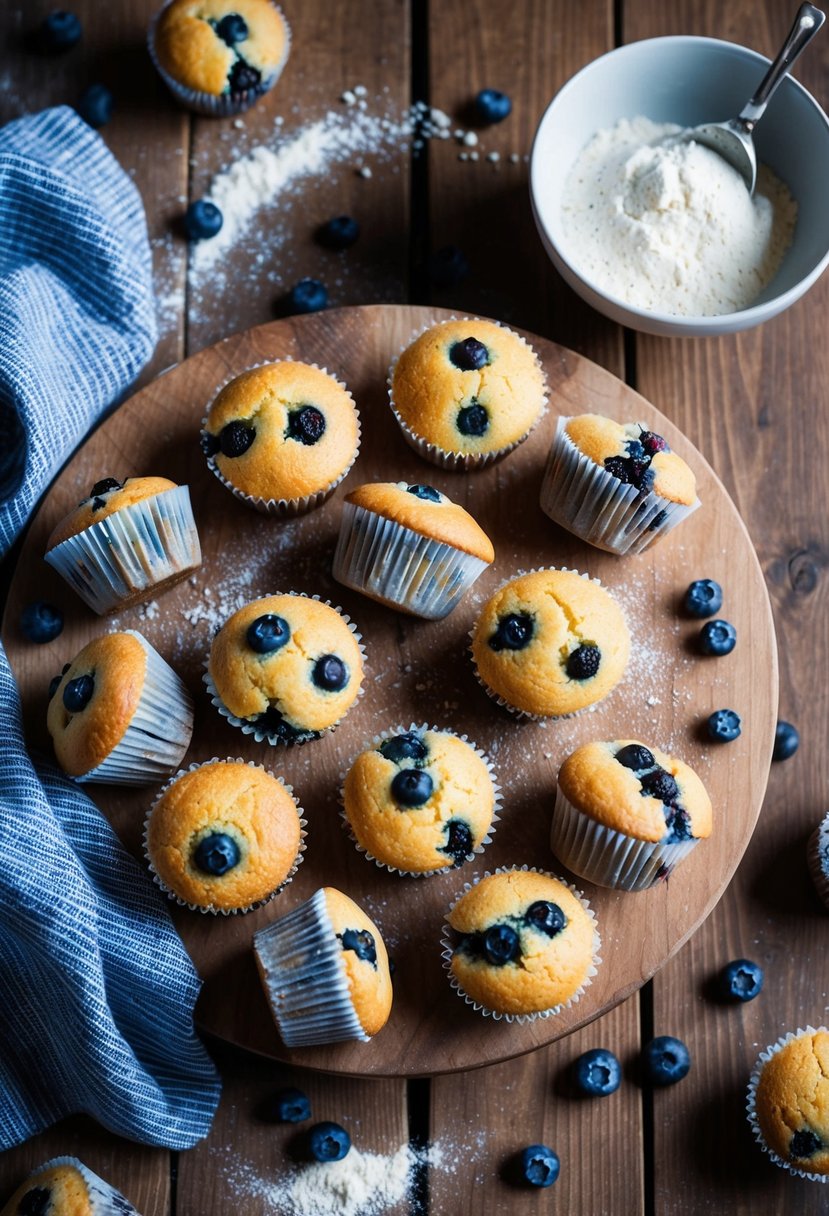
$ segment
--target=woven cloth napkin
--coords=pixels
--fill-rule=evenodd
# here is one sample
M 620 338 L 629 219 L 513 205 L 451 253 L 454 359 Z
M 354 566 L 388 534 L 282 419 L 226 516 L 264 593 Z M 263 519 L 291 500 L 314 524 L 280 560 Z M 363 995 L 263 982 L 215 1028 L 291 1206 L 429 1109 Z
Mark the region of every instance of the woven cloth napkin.
M 199 983 L 160 896 L 140 866 L 128 855 L 93 802 L 51 764 L 32 762 L 24 746 L 18 693 L 5 653 L 0 646 L 0 730 L 3 739 L 0 790 L 0 1150 L 18 1143 L 67 1114 L 85 1112 L 125 1137 L 173 1148 L 186 1148 L 206 1134 L 220 1093 L 216 1070 L 194 1032 L 192 1015 Z M 99 138 L 72 110 L 62 107 L 12 122 L 0 131 L 0 553 L 5 554 L 51 479 L 87 431 L 122 394 L 152 353 L 156 335 L 146 226 L 139 194 Z

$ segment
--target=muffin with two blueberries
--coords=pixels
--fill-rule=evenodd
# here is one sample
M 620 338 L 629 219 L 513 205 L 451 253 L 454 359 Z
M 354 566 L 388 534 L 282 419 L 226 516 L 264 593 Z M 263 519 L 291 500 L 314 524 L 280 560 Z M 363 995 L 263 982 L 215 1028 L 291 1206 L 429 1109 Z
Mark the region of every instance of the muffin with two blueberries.
M 829 1180 L 829 1029 L 808 1027 L 785 1035 L 761 1053 L 751 1074 L 747 1097 L 747 1116 L 756 1140 L 774 1163 L 797 1177 L 825 1183 Z

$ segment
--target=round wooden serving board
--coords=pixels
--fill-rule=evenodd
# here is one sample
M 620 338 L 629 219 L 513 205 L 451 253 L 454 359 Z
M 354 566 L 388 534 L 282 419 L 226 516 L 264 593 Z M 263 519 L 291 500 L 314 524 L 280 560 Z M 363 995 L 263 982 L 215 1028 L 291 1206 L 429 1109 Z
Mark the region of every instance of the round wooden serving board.
M 257 1052 L 334 1072 L 402 1076 L 468 1069 L 527 1052 L 589 1022 L 637 989 L 687 940 L 720 898 L 749 841 L 766 787 L 777 706 L 777 662 L 769 600 L 753 547 L 731 500 L 699 452 L 664 416 L 615 377 L 573 352 L 528 334 L 550 378 L 550 409 L 529 439 L 503 462 L 480 474 L 447 473 L 425 463 L 406 445 L 388 408 L 385 379 L 389 362 L 417 328 L 449 314 L 421 307 L 371 306 L 283 320 L 239 334 L 190 358 L 135 395 L 92 435 L 58 477 L 30 528 L 13 582 L 2 634 L 21 689 L 28 740 L 34 748 L 50 749 L 45 720 L 48 681 L 92 637 L 117 627 L 139 629 L 186 680 L 196 700 L 196 729 L 185 764 L 232 755 L 260 761 L 293 784 L 308 819 L 307 853 L 294 881 L 269 905 L 247 916 L 214 917 L 171 906 L 173 917 L 205 985 L 196 1015 L 202 1028 Z M 634 737 L 681 755 L 702 775 L 714 805 L 714 830 L 666 882 L 640 894 L 605 891 L 576 880 L 596 909 L 604 961 L 580 1002 L 556 1016 L 522 1026 L 482 1018 L 452 992 L 442 967 L 439 941 L 445 911 L 466 882 L 498 866 L 526 864 L 563 873 L 547 843 L 557 770 L 565 756 L 582 741 Z M 323 508 L 289 523 L 258 515 L 233 498 L 209 471 L 199 449 L 198 427 L 217 384 L 254 363 L 288 356 L 320 364 L 349 384 L 362 415 L 362 450 L 351 474 Z M 625 610 L 633 639 L 632 660 L 621 686 L 593 711 L 558 723 L 519 722 L 493 704 L 476 682 L 466 649 L 468 631 L 482 602 L 499 583 L 519 570 L 548 565 L 567 566 L 600 578 Z M 317 594 L 343 606 L 360 627 L 367 653 L 366 694 L 334 733 L 298 749 L 257 744 L 223 720 L 209 702 L 200 676 L 212 634 L 230 612 L 252 598 L 288 589 Z M 431 878 L 400 878 L 367 861 L 346 837 L 338 813 L 339 780 L 353 757 L 379 730 L 425 722 L 466 734 L 493 759 L 503 791 L 502 819 L 486 852 L 457 871 Z M 339 886 L 362 904 L 380 926 L 394 961 L 394 1006 L 389 1024 L 373 1041 L 288 1052 L 282 1046 L 259 983 L 251 948 L 253 932 L 285 913 L 323 884 Z M 553 525 L 538 508 L 538 489 L 556 418 L 590 411 L 642 422 L 664 435 L 696 471 L 702 508 L 645 555 L 620 559 L 591 548 Z M 451 616 L 440 622 L 415 621 L 338 586 L 330 572 L 343 495 L 358 483 L 377 480 L 430 482 L 467 508 L 493 538 L 497 559 Z M 51 529 L 102 477 L 162 474 L 190 487 L 204 553 L 202 570 L 149 604 L 101 620 L 88 611 L 41 557 Z M 682 617 L 679 601 L 690 580 L 712 576 L 724 586 L 723 615 L 737 627 L 738 647 L 725 659 L 701 658 L 693 647 L 700 624 Z M 139 856 L 143 821 L 156 790 L 90 786 L 90 792 L 129 849 Z M 23 605 L 41 597 L 60 605 L 67 617 L 63 634 L 48 646 L 25 643 L 17 624 Z M 743 735 L 727 746 L 707 743 L 703 724 L 714 708 L 731 707 L 743 715 Z

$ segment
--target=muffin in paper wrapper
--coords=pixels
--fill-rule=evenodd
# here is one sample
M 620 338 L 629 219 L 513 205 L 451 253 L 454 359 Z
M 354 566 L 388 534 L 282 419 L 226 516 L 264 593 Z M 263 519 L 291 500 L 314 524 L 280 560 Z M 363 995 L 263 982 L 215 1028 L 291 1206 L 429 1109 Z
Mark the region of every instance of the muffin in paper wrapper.
M 51 1159 L 36 1168 L 26 1180 L 10 1198 L 3 1211 L 14 1214 L 28 1212 L 53 1211 L 53 1205 L 48 1197 L 59 1182 L 60 1176 L 66 1174 L 70 1192 L 59 1197 L 69 1201 L 73 1212 L 82 1210 L 92 1216 L 140 1216 L 139 1212 L 124 1196 L 75 1157 L 63 1156 Z M 83 1198 L 78 1195 L 75 1171 L 81 1177 L 85 1191 Z M 27 1206 L 27 1197 L 32 1192 L 39 1192 L 31 1202 L 36 1206 Z M 47 1207 L 37 1206 L 45 1192 Z M 69 1207 L 61 1203 L 60 1211 L 69 1211 Z
M 825 906 L 829 911 L 829 814 L 828 812 L 809 838 L 807 849 L 807 861 L 810 874 L 817 893 Z
M 761 1149 L 774 1163 L 796 1177 L 822 1183 L 829 1183 L 829 1173 L 815 1173 L 798 1167 L 791 1161 L 783 1159 L 767 1145 L 760 1127 L 756 1107 L 757 1089 L 763 1069 L 776 1053 L 803 1035 L 813 1035 L 817 1033 L 829 1033 L 826 1027 L 816 1027 L 808 1026 L 786 1034 L 760 1053 L 749 1078 L 746 1100 L 746 1108 L 747 1118 L 754 1136 Z

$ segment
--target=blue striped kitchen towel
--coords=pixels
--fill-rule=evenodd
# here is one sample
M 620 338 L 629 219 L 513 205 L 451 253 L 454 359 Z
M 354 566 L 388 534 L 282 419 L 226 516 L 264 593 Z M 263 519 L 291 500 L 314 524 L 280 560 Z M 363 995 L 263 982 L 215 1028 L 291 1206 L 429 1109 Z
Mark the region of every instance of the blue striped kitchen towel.
M 24 746 L 18 693 L 5 653 L 0 646 L 0 729 L 4 743 L 0 795 L 0 1149 L 9 1148 L 68 1114 L 83 1112 L 130 1139 L 177 1148 L 188 1147 L 206 1134 L 220 1094 L 216 1070 L 193 1029 L 193 1009 L 200 985 L 158 891 L 124 849 L 93 802 L 51 765 L 33 763 Z M 62 107 L 17 120 L 0 130 L 0 551 L 5 554 L 57 470 L 93 424 L 118 400 L 152 353 L 156 335 L 147 231 L 139 194 L 98 136 L 70 109 Z

